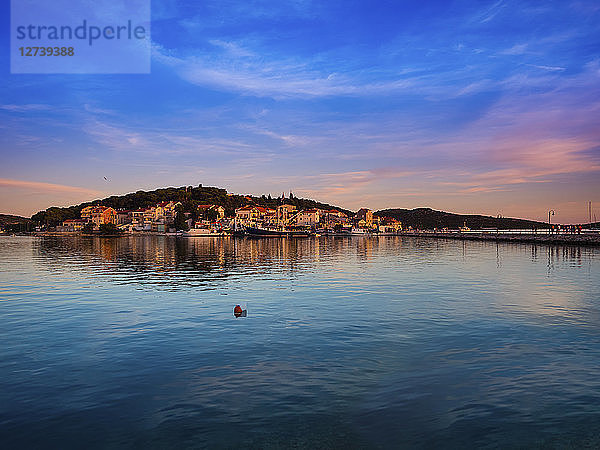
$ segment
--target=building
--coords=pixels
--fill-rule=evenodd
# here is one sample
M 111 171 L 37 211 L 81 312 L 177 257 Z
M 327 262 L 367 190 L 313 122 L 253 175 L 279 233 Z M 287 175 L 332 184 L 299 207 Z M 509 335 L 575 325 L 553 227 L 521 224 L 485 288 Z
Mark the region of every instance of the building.
M 69 219 L 62 222 L 62 229 L 59 231 L 72 232 L 81 231 L 86 224 L 87 222 L 82 219 Z
M 143 222 L 144 228 L 151 228 L 152 224 L 155 220 L 156 214 L 156 207 L 152 207 L 145 209 L 143 213 Z
M 311 227 L 315 226 L 319 223 L 320 219 L 320 209 L 309 209 L 301 211 L 297 214 L 295 218 L 294 223 L 299 226 L 307 226 Z
M 370 209 L 362 208 L 356 213 L 354 218 L 355 224 L 360 227 L 365 227 L 369 228 L 373 227 L 373 223 L 374 221 L 373 217 L 373 213 Z
M 159 203 L 155 206 L 130 211 L 123 211 L 124 217 L 127 212 L 129 222 L 123 222 L 124 224 L 131 223 L 133 230 L 140 231 L 149 231 L 164 232 L 168 230 L 169 226 L 174 223 L 177 213 L 177 207 L 182 204 L 179 202 L 168 201 Z
M 379 220 L 379 224 L 378 228 L 379 232 L 384 233 L 396 233 L 402 230 L 402 222 L 390 217 L 380 217 Z
M 334 209 L 330 210 L 321 211 L 321 222 L 323 222 L 327 228 L 332 228 L 339 224 L 344 224 L 348 222 L 348 218 L 346 214 L 337 210 Z
M 128 210 L 118 210 L 117 213 L 117 225 L 121 225 L 128 224 L 132 222 L 132 211 Z
M 164 224 L 170 224 L 174 223 L 176 217 L 177 211 L 177 207 L 182 205 L 180 202 L 167 201 L 169 202 L 160 202 L 154 209 L 154 217 L 153 221 Z
M 81 220 L 86 223 L 91 222 L 94 224 L 94 228 L 98 228 L 104 224 L 117 224 L 117 213 L 112 207 L 100 206 L 89 206 L 82 209 L 81 214 Z
M 273 210 L 267 210 L 266 208 L 258 206 L 247 205 L 243 207 L 236 209 L 236 215 L 235 217 L 238 225 L 249 226 L 255 226 L 261 224 L 265 219 L 269 211 L 275 211 Z
M 284 204 L 277 207 L 276 214 L 278 223 L 285 225 L 288 224 L 293 217 L 297 214 L 297 210 L 296 206 L 288 204 Z
M 84 207 L 81 211 L 80 215 L 82 220 L 86 222 L 90 222 L 91 220 L 93 211 L 99 207 L 99 206 L 95 205 L 97 206 L 90 206 Z
M 219 220 L 225 217 L 225 210 L 222 206 L 209 204 L 198 205 L 198 212 L 199 218 L 203 219 L 207 219 L 211 216 L 214 216 L 214 220 Z
M 141 230 L 144 229 L 144 217 L 145 209 L 139 209 L 131 212 L 132 218 L 132 222 L 133 228 L 137 230 Z
M 109 207 L 102 207 L 101 206 L 102 210 L 97 210 L 92 213 L 92 221 L 94 224 L 94 228 L 98 228 L 104 224 L 112 224 L 116 225 L 117 220 L 117 216 L 116 212 L 113 208 Z

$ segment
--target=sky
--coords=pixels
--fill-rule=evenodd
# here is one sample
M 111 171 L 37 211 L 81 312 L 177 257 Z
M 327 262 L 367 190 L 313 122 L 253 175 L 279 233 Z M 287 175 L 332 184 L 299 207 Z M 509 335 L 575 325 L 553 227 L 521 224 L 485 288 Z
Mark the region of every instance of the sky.
M 111 195 L 170 186 L 202 185 L 222 187 L 233 193 L 281 195 L 282 191 L 355 210 L 364 206 L 371 209 L 428 207 L 453 212 L 547 220 L 550 208 L 556 212 L 552 222 L 573 223 L 587 221 L 589 200 L 600 219 L 600 5 L 597 1 L 350 1 L 156 0 L 151 3 L 151 72 L 147 74 L 29 74 L 10 74 L 9 2 L 1 1 L 0 132 L 0 212 L 27 216 L 51 206 L 67 206 Z

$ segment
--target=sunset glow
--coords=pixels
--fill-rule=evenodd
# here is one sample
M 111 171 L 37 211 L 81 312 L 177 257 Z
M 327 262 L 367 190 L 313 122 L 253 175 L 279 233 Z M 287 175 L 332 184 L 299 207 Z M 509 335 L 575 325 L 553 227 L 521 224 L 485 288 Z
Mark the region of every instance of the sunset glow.
M 199 185 L 224 187 L 230 192 L 279 195 L 285 191 L 354 210 L 367 205 L 370 209 L 430 207 L 452 212 L 489 214 L 544 220 L 549 209 L 555 209 L 557 223 L 587 222 L 588 200 L 600 207 L 600 5 L 595 1 L 536 2 L 505 0 L 485 2 L 326 2 L 208 1 L 197 4 L 158 0 L 152 3 L 152 74 L 110 75 L 12 75 L 6 67 L 0 76 L 0 212 L 29 216 L 50 206 L 66 206 L 110 195 L 168 186 Z M 1 36 L 6 62 L 9 36 L 4 26 Z M 8 4 L 2 5 L 2 16 L 9 17 Z

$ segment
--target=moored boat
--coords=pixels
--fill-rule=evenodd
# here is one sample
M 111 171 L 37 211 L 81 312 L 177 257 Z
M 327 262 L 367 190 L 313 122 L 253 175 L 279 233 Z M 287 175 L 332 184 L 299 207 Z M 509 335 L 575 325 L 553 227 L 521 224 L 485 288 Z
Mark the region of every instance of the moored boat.
M 226 233 L 222 231 L 205 228 L 193 228 L 188 231 L 183 232 L 182 236 L 189 237 L 221 237 L 226 235 Z
M 309 231 L 301 230 L 271 229 L 273 228 L 256 227 L 246 226 L 244 230 L 245 230 L 246 235 L 250 236 L 273 237 L 304 237 L 312 235 Z

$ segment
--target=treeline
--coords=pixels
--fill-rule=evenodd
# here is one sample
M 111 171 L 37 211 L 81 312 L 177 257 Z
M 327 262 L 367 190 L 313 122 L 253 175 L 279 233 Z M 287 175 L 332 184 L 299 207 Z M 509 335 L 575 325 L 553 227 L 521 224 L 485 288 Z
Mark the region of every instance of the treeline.
M 17 224 L 22 223 L 28 222 L 29 220 L 28 218 L 20 216 L 8 214 L 0 214 L 0 226 Z
M 79 218 L 82 209 L 87 206 L 94 205 L 100 205 L 120 209 L 133 210 L 151 207 L 158 203 L 171 200 L 182 203 L 181 211 L 190 213 L 192 218 L 196 218 L 198 204 L 216 204 L 224 207 L 228 216 L 234 216 L 235 209 L 249 204 L 259 206 L 274 208 L 284 203 L 291 204 L 300 209 L 318 208 L 323 209 L 337 209 L 347 213 L 351 212 L 331 205 L 308 199 L 297 198 L 291 192 L 287 198 L 283 195 L 279 197 L 261 196 L 228 195 L 225 189 L 214 187 L 205 187 L 200 185 L 195 187 L 191 186 L 177 188 L 173 187 L 163 188 L 151 191 L 140 191 L 119 196 L 111 196 L 106 198 L 68 207 L 51 207 L 35 214 L 30 218 L 34 223 L 55 226 L 60 224 L 65 220 Z
M 430 208 L 418 208 L 413 210 L 403 209 L 388 209 L 375 212 L 374 215 L 382 217 L 391 217 L 401 221 L 405 229 L 410 226 L 416 229 L 428 230 L 445 228 L 454 229 L 465 226 L 475 230 L 485 228 L 512 229 L 525 229 L 542 228 L 547 227 L 546 223 L 528 220 L 512 218 L 495 217 L 479 215 L 469 215 L 457 214 L 434 210 Z
M 4 214 L 0 214 L 0 228 L 10 233 L 16 233 L 33 231 L 34 228 L 33 223 L 30 219 L 23 217 L 14 215 Z

